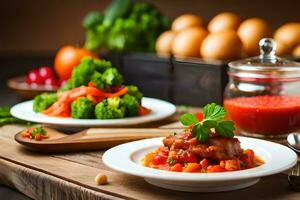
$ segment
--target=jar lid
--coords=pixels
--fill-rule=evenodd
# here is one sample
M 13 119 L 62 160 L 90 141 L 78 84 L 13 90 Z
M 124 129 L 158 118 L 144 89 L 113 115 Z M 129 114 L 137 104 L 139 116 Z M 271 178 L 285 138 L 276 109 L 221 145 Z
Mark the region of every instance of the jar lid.
M 260 55 L 255 57 L 234 61 L 229 63 L 229 75 L 235 75 L 240 77 L 257 78 L 265 78 L 265 77 L 269 78 L 274 77 L 274 78 L 278 77 L 287 78 L 300 77 L 300 63 L 281 58 L 275 55 L 276 47 L 277 47 L 276 43 L 273 39 L 269 38 L 262 38 L 259 43 L 260 51 Z

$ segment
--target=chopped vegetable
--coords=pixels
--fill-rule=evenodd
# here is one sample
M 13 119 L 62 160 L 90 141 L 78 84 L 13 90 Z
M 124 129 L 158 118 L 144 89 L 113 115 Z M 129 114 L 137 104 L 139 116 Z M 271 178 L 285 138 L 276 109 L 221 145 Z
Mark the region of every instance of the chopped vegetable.
M 33 106 L 33 110 L 36 112 L 41 112 L 46 109 L 50 106 L 56 101 L 57 101 L 57 94 L 55 93 L 44 93 L 39 95 L 34 98 Z
M 72 118 L 83 119 L 87 119 L 94 118 L 94 110 L 95 106 L 93 102 L 87 98 L 85 97 L 81 97 L 72 102 L 71 107 L 71 116 Z
M 180 117 L 180 122 L 184 125 L 188 126 L 192 126 L 192 132 L 193 134 L 199 141 L 204 142 L 208 141 L 210 137 L 211 128 L 214 128 L 217 134 L 222 136 L 225 137 L 232 138 L 234 135 L 234 123 L 231 121 L 225 120 L 226 111 L 223 107 L 214 103 L 210 103 L 212 104 L 207 104 L 203 109 L 203 120 L 199 121 L 195 115 L 188 113 L 185 114 Z
M 121 104 L 121 99 L 118 97 L 111 97 L 113 98 L 108 98 L 97 104 L 95 110 L 95 115 L 97 119 L 114 119 L 123 118 L 125 115 L 125 107 L 122 107 Z
M 22 131 L 21 133 L 22 137 L 23 137 L 31 139 L 36 139 L 34 140 L 40 141 L 40 140 L 48 138 L 48 136 L 46 130 L 42 127 L 31 127 L 33 128 L 28 128 Z
M 126 117 L 137 116 L 138 114 L 139 108 L 140 106 L 138 101 L 135 97 L 128 94 L 126 94 L 122 97 L 121 101 L 121 105 L 125 107 L 125 115 Z

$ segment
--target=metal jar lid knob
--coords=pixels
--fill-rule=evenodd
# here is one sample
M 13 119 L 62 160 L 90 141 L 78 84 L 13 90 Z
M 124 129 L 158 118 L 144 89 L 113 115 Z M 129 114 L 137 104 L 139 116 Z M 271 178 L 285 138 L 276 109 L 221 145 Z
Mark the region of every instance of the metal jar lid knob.
M 273 39 L 269 38 L 264 38 L 262 39 L 261 39 L 259 43 L 260 51 L 260 57 L 263 59 L 271 60 L 276 59 L 275 53 L 277 46 L 276 42 Z

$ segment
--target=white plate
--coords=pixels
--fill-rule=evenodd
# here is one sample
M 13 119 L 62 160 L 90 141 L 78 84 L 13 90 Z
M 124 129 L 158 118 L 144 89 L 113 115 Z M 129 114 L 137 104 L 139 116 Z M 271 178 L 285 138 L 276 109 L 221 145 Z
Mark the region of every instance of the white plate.
M 11 108 L 11 114 L 15 117 L 23 120 L 40 123 L 51 125 L 59 126 L 78 127 L 91 127 L 112 126 L 131 125 L 145 123 L 164 119 L 172 115 L 176 112 L 176 106 L 168 102 L 161 100 L 152 98 L 144 97 L 142 100 L 142 104 L 143 106 L 152 110 L 150 114 L 143 116 L 123 118 L 124 119 L 109 119 L 105 120 L 97 119 L 80 119 L 64 118 L 52 117 L 39 113 L 35 113 L 32 108 L 33 106 L 33 101 L 28 101 L 20 103 L 16 105 Z
M 256 154 L 266 162 L 263 165 L 250 169 L 233 172 L 215 173 L 187 173 L 164 171 L 143 166 L 141 163 L 142 158 L 148 153 L 162 145 L 162 138 L 147 139 L 124 144 L 117 146 L 106 151 L 102 158 L 104 164 L 116 171 L 136 176 L 142 177 L 149 183 L 161 187 L 174 190 L 193 192 L 215 192 L 235 190 L 248 187 L 258 182 L 261 177 L 279 173 L 288 169 L 295 165 L 297 161 L 297 155 L 290 148 L 278 144 L 262 140 L 244 137 L 236 137 L 240 140 L 242 148 L 249 148 L 254 150 Z

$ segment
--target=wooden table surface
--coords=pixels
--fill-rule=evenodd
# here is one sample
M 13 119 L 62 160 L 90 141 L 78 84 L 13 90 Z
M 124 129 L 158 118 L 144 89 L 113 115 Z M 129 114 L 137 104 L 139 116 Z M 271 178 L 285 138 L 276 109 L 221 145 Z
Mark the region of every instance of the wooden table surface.
M 265 200 L 270 199 L 300 200 L 300 194 L 291 190 L 287 181 L 287 175 L 282 173 L 267 177 L 262 178 L 260 182 L 253 186 L 245 189 L 230 192 L 212 193 L 194 193 L 180 192 L 163 189 L 153 186 L 147 183 L 141 178 L 122 174 L 111 170 L 104 165 L 101 160 L 104 151 L 74 153 L 62 154 L 41 154 L 29 151 L 14 141 L 14 134 L 23 129 L 23 126 L 15 125 L 7 125 L 0 128 L 0 183 L 14 188 L 34 199 L 87 199 L 91 200 L 96 199 L 140 199 L 144 200 L 149 199 L 157 200 L 162 199 L 166 200 L 187 199 L 195 198 L 200 199 L 227 200 L 244 198 L 244 200 L 263 199 Z M 95 176 L 100 172 L 108 176 L 108 184 L 99 186 L 94 183 Z

